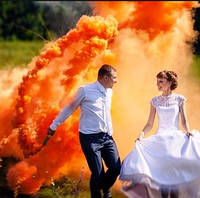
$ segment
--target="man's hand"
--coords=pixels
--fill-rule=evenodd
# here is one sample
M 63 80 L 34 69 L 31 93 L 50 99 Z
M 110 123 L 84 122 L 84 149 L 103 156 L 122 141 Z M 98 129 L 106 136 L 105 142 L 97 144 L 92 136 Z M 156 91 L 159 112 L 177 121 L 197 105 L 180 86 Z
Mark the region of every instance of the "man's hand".
M 140 141 L 140 140 L 139 136 L 135 141 L 135 142 Z
M 47 133 L 47 135 L 45 139 L 42 144 L 42 146 L 45 146 L 48 141 L 51 137 L 51 135 L 52 137 L 55 133 L 56 132 L 49 127 Z
M 56 132 L 49 127 L 47 132 L 47 136 L 53 136 L 55 133 Z

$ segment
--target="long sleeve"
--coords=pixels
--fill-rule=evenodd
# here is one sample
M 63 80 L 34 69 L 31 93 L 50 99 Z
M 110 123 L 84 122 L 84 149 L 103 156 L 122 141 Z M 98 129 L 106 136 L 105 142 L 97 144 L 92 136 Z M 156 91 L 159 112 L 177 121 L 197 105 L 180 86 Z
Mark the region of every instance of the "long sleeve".
M 58 115 L 54 121 L 53 119 L 52 125 L 51 123 L 50 127 L 52 130 L 56 130 L 58 126 L 62 124 L 77 108 L 81 103 L 84 100 L 85 96 L 84 88 L 82 87 L 80 87 L 72 101 L 66 106 L 64 108 Z
M 112 135 L 113 131 L 112 123 L 111 114 L 111 103 L 112 93 L 112 89 L 107 89 L 106 93 L 107 97 L 106 104 L 106 121 L 108 129 L 108 134 L 111 135 Z

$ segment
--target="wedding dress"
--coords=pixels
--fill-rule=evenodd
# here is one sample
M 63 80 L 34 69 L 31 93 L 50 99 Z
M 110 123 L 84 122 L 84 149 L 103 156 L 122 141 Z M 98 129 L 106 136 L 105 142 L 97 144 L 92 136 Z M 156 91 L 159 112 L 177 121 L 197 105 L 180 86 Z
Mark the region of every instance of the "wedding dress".
M 192 130 L 193 136 L 188 137 L 185 132 L 181 131 L 179 128 L 179 108 L 182 102 L 186 100 L 184 96 L 174 93 L 168 96 L 157 96 L 152 99 L 151 103 L 156 109 L 158 117 L 158 128 L 155 134 L 149 137 L 136 142 L 135 148 L 127 155 L 123 161 L 120 176 L 120 180 L 129 181 L 128 183 L 123 185 L 122 188 L 123 192 L 129 197 L 134 198 L 143 198 L 148 197 L 157 198 L 163 197 L 168 191 L 178 193 L 178 197 L 185 198 L 200 198 L 200 134 L 197 130 Z

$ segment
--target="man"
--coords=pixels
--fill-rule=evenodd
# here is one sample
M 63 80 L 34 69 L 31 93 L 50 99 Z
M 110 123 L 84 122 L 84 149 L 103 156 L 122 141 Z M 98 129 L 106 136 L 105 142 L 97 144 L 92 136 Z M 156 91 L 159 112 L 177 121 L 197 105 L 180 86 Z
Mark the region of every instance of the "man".
M 121 163 L 115 142 L 112 137 L 112 125 L 110 111 L 111 105 L 112 89 L 113 85 L 117 82 L 117 78 L 116 69 L 109 65 L 103 65 L 98 72 L 98 78 L 96 82 L 91 84 L 85 85 L 79 88 L 74 98 L 53 121 L 48 130 L 47 137 L 43 144 L 44 146 L 48 140 L 55 132 L 56 128 L 68 118 L 75 110 L 79 105 L 81 109 L 80 121 L 79 126 L 79 136 L 82 150 L 86 158 L 89 167 L 91 172 L 90 184 L 91 198 L 101 198 L 101 190 L 103 190 L 103 198 L 111 198 L 112 196 L 110 191 L 110 187 L 114 184 L 120 172 Z M 106 172 L 104 170 L 102 159 L 104 160 L 105 164 L 108 168 Z

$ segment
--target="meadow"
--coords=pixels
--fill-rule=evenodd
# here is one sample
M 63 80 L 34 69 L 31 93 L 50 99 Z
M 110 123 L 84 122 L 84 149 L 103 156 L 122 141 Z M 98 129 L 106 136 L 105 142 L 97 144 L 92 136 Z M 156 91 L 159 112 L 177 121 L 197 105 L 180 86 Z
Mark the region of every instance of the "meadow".
M 44 45 L 46 41 L 0 41 L 0 69 L 5 69 L 17 67 L 27 67 L 27 65 L 31 60 L 34 56 L 37 56 Z M 200 55 L 194 55 L 193 58 L 193 62 L 191 68 L 191 72 L 194 77 L 200 78 Z
M 40 49 L 44 46 L 44 42 L 42 41 L 0 41 L 0 69 L 4 69 L 18 67 L 26 67 L 33 57 L 39 54 Z

